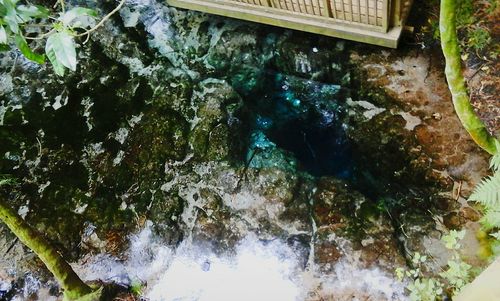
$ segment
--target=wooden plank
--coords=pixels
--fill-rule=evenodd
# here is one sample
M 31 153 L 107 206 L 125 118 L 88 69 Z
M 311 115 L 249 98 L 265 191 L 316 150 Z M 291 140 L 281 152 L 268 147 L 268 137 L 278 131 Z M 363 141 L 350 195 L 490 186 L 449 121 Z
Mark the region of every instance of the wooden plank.
M 360 9 L 361 5 L 360 0 L 357 0 L 357 6 L 358 10 L 357 14 L 358 18 L 357 22 L 360 22 L 361 24 L 361 13 Z
M 303 15 L 306 17 L 319 17 L 332 19 L 332 17 L 324 16 L 323 8 L 330 3 L 335 4 L 335 0 L 331 0 L 329 3 L 325 3 L 324 0 L 271 0 L 271 5 L 277 9 L 283 10 L 285 12 L 299 15 Z M 361 27 L 366 26 L 371 26 L 375 31 L 385 32 L 388 30 L 379 25 L 383 23 L 383 20 L 375 18 L 374 7 L 371 5 L 367 5 L 372 8 L 368 10 L 368 19 L 370 24 L 377 24 L 380 26 L 368 25 L 363 21 L 366 20 L 366 11 L 365 6 L 361 3 L 361 9 L 356 5 L 351 2 L 352 12 L 352 19 L 350 16 L 351 9 L 348 4 L 344 3 L 337 4 L 337 9 L 339 5 L 344 5 L 344 11 L 340 11 L 342 15 L 346 15 L 346 19 L 339 18 L 339 10 L 332 10 L 333 15 L 337 17 L 338 22 L 343 22 L 347 26 Z M 304 10 L 303 12 L 297 11 L 298 8 L 293 10 L 288 10 L 284 7 L 285 3 L 284 1 L 291 1 L 288 7 L 291 8 L 291 3 L 298 4 L 302 1 L 305 5 L 309 4 L 317 12 L 320 7 L 321 9 L 321 16 L 310 13 L 311 11 Z M 256 5 L 252 5 L 251 0 L 212 0 L 208 1 L 211 2 L 221 2 L 222 4 L 227 3 L 235 3 L 247 4 L 251 7 L 247 8 L 253 10 Z M 369 3 L 375 3 L 374 0 L 369 0 Z M 380 4 L 383 0 L 378 0 Z M 281 5 L 281 7 L 276 7 L 276 5 Z
M 314 16 L 302 14 L 287 12 L 281 9 L 271 8 L 263 6 L 255 6 L 248 4 L 236 2 L 228 3 L 224 3 L 220 1 L 196 0 L 167 0 L 167 4 L 178 7 L 195 10 L 245 20 L 287 28 L 351 40 L 388 47 L 396 48 L 402 31 L 402 27 L 394 27 L 390 29 L 385 33 L 380 32 L 374 26 L 365 28 L 359 27 L 349 24 L 345 24 L 334 19 Z
M 344 9 L 344 3 L 343 1 L 345 0 L 339 0 L 340 2 L 340 8 L 341 6 L 340 12 L 342 13 L 342 17 L 340 17 L 344 20 L 346 20 L 346 15 Z
M 500 293 L 500 287 L 499 283 L 500 275 L 500 258 L 497 258 L 493 263 L 477 277 L 472 282 L 461 289 L 458 295 L 454 296 L 453 301 L 489 301 L 498 300 Z
M 366 17 L 367 11 L 365 7 L 358 8 L 357 6 L 353 6 L 353 10 L 354 8 L 353 12 L 350 7 L 345 7 L 344 11 L 346 14 L 346 15 L 350 17 L 350 15 L 355 14 L 360 14 Z M 383 11 L 382 10 L 378 10 L 377 12 L 373 9 L 368 9 L 368 16 L 374 17 L 377 16 L 382 19 L 382 15 Z
M 350 14 L 350 21 L 354 21 L 353 16 L 353 11 L 352 0 L 347 0 L 348 2 L 348 7 Z
M 382 10 L 382 28 L 383 32 L 386 32 L 388 29 L 390 20 L 389 20 L 390 0 L 385 0 L 383 1 Z
M 365 14 L 366 16 L 366 24 L 370 24 L 369 13 L 370 15 L 369 10 L 367 14 Z M 369 7 L 369 5 L 368 0 L 365 0 L 365 7 Z
M 401 13 L 401 1 L 403 0 L 393 0 L 392 9 L 392 18 L 393 26 L 402 26 Z
M 333 17 L 332 10 L 330 6 L 330 0 L 323 0 L 324 2 L 324 16 L 326 16 L 330 18 L 332 18 Z

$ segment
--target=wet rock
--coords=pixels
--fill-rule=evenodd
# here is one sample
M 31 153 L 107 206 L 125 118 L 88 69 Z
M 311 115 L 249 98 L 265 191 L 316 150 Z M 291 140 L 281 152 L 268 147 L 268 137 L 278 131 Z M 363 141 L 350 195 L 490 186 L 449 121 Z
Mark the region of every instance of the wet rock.
M 397 243 L 394 238 L 394 230 L 389 220 L 381 213 L 361 194 L 349 188 L 345 182 L 337 179 L 324 177 L 318 181 L 316 190 L 313 196 L 314 216 L 318 228 L 315 240 L 315 260 L 323 269 L 328 270 L 334 266 L 331 264 L 342 258 L 355 262 L 363 267 L 382 266 L 389 270 L 404 263 L 404 258 L 400 255 Z
M 183 224 L 181 215 L 185 207 L 185 202 L 180 197 L 173 195 L 167 195 L 163 194 L 156 195 L 151 205 L 151 209 L 149 210 L 148 217 L 153 223 L 156 235 L 164 240 L 169 245 L 176 245 L 184 238 L 185 234 L 183 230 Z
M 280 72 L 318 81 L 340 84 L 345 75 L 344 70 L 344 65 L 347 54 L 343 47 L 344 41 L 337 41 L 321 37 L 310 37 L 314 42 L 306 43 L 302 43 L 308 34 L 296 32 L 287 32 L 280 36 L 276 44 L 276 56 L 274 56 L 273 64 Z
M 206 58 L 207 63 L 214 69 L 215 74 L 226 78 L 231 85 L 242 95 L 250 95 L 259 91 L 264 85 L 267 65 L 272 55 L 273 48 L 275 41 L 273 34 L 261 33 L 253 25 L 228 22 L 219 30 L 219 35 L 214 37 L 213 45 L 210 48 Z
M 171 112 L 160 114 L 154 112 L 145 114 L 141 121 L 132 132 L 127 148 L 131 151 L 124 156 L 125 162 L 131 161 L 138 165 L 139 168 L 145 168 L 151 170 L 139 170 L 137 175 L 144 176 L 152 171 L 157 178 L 163 167 L 163 162 L 169 160 L 179 160 L 185 157 L 187 149 L 187 143 L 188 125 L 185 119 L 180 116 L 175 112 Z
M 193 118 L 195 113 L 195 109 L 192 105 L 191 100 L 193 92 L 193 81 L 187 72 L 184 69 L 174 68 L 165 69 L 161 68 L 152 74 L 154 81 L 152 84 L 159 86 L 155 87 L 154 95 L 151 101 L 152 106 L 157 110 L 172 110 L 181 114 L 187 121 Z
M 201 207 L 197 207 L 197 219 L 195 227 L 193 229 L 193 239 L 197 244 L 202 245 L 206 244 L 209 245 L 209 249 L 217 253 L 226 252 L 232 248 L 244 237 L 244 233 L 240 233 L 233 225 L 231 218 L 234 218 L 230 210 L 223 202 L 219 195 L 207 189 L 202 189 L 200 192 L 200 198 L 204 199 L 205 206 Z
M 451 252 L 445 248 L 444 244 L 441 240 L 443 229 L 430 217 L 414 212 L 407 212 L 399 216 L 400 227 L 401 231 L 397 237 L 402 244 L 409 259 L 417 252 L 430 255 L 434 260 L 429 262 L 425 265 L 427 270 L 425 272 L 435 273 L 440 271 L 442 266 L 446 264 Z
M 3 64 L 0 100 L 0 170 L 15 173 L 24 184 L 11 194 L 36 227 L 48 234 L 71 260 L 85 252 L 94 251 L 113 253 L 119 258 L 126 243 L 122 238 L 148 220 L 153 220 L 155 233 L 169 246 L 190 242 L 204 246 L 218 254 L 232 252 L 243 236 L 254 235 L 262 242 L 285 241 L 300 258 L 300 265 L 324 273 L 334 272 L 340 261 L 356 267 L 382 267 L 390 271 L 404 264 L 406 253 L 428 250 L 441 259 L 445 258 L 438 243 L 440 233 L 426 211 L 434 205 L 440 210 L 455 209 L 447 198 L 440 198 L 435 190 L 453 185 L 446 173 L 457 178 L 468 178 L 467 166 L 444 171 L 449 162 L 459 162 L 466 152 L 461 147 L 444 161 L 432 153 L 447 149 L 439 143 L 445 137 L 427 125 L 447 122 L 449 116 L 435 110 L 430 114 L 408 109 L 420 99 L 412 98 L 410 103 L 395 102 L 392 94 L 373 87 L 349 68 L 343 42 L 275 29 L 167 7 L 154 1 L 144 4 L 127 1 L 128 11 L 113 19 L 92 36 L 92 41 L 80 49 L 79 70 L 63 79 L 55 78 L 46 68 L 23 63 L 10 75 Z M 349 165 L 348 172 L 317 178 L 308 173 L 296 152 L 284 146 L 291 141 L 310 154 L 309 130 L 336 125 L 340 149 L 347 140 L 353 146 L 344 151 L 358 160 L 355 167 L 347 157 L 330 157 L 318 163 L 322 167 L 340 162 Z M 275 110 L 282 127 L 295 135 L 292 140 L 278 131 L 267 131 L 266 122 L 253 126 L 258 110 L 274 99 L 264 97 L 268 87 L 284 97 L 287 110 Z M 450 227 L 459 227 L 463 218 L 478 219 L 472 211 L 464 209 L 458 214 L 452 213 L 443 221 Z M 391 85 L 380 66 L 367 66 L 367 72 L 387 85 Z M 411 71 L 398 65 L 396 76 L 406 77 Z M 88 224 L 96 228 L 87 234 Z M 287 123 L 294 118 L 300 121 Z
M 459 230 L 465 222 L 465 221 L 459 214 L 455 212 L 452 212 L 443 216 L 443 222 L 444 224 L 448 229 Z
M 481 219 L 481 214 L 476 210 L 470 207 L 465 206 L 461 208 L 460 212 L 460 216 L 464 218 L 465 220 L 475 222 L 479 221 L 480 217 Z
M 234 118 L 237 111 L 241 104 L 241 99 L 235 92 L 226 82 L 212 79 L 204 80 L 197 88 L 192 101 L 197 108 L 196 115 L 191 122 L 192 132 L 189 139 L 190 144 L 197 159 L 210 159 L 215 160 L 228 159 L 232 156 L 234 157 L 240 142 L 232 138 L 238 136 L 238 125 Z

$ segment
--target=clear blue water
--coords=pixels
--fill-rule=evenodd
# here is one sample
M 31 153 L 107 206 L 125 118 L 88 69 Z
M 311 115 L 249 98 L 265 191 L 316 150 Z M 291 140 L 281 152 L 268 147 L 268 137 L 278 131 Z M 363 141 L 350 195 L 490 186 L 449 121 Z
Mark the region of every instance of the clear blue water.
M 346 111 L 339 100 L 344 97 L 343 89 L 338 85 L 321 83 L 301 78 L 275 73 L 269 74 L 262 93 L 251 95 L 252 117 L 253 129 L 251 135 L 250 149 L 257 151 L 276 146 L 293 153 L 297 160 L 299 169 L 308 172 L 314 176 L 330 175 L 346 179 L 352 177 L 353 171 L 353 163 L 350 144 L 345 132 L 345 125 L 342 121 Z

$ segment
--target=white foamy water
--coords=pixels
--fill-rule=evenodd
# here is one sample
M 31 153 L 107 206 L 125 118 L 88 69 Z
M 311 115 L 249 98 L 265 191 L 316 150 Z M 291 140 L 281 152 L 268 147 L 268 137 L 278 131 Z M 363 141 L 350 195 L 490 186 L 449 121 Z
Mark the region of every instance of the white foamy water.
M 151 300 L 198 300 L 202 301 L 215 300 L 240 300 L 244 301 L 265 300 L 297 300 L 301 292 L 293 280 L 293 274 L 296 269 L 295 262 L 274 253 L 274 249 L 278 245 L 268 246 L 257 245 L 252 239 L 247 239 L 239 246 L 235 257 L 222 259 L 215 256 L 189 252 L 182 254 L 174 259 L 169 267 L 147 294 Z
M 174 249 L 156 242 L 151 230 L 151 223 L 145 229 L 131 238 L 131 244 L 125 261 L 120 261 L 108 255 L 98 255 L 86 260 L 86 263 L 76 268 L 85 280 L 99 279 L 127 284 L 140 282 L 144 284 L 143 295 L 150 301 L 229 301 L 240 300 L 244 301 L 265 300 L 326 300 L 407 300 L 403 293 L 404 287 L 379 269 L 358 269 L 345 262 L 337 263 L 332 274 L 326 275 L 300 268 L 300 260 L 289 246 L 277 240 L 264 243 L 258 240 L 253 234 L 242 240 L 231 255 L 219 256 L 201 247 L 185 243 Z

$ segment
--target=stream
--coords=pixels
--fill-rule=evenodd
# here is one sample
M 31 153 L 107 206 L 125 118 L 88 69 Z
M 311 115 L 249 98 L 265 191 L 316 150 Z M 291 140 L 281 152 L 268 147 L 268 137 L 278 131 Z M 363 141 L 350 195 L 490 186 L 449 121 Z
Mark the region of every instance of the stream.
M 426 175 L 431 168 L 414 153 L 418 146 L 402 108 L 383 93 L 364 84 L 362 70 L 351 58 L 349 50 L 353 43 L 171 8 L 157 0 L 128 0 L 124 8 L 79 49 L 79 70 L 60 79 L 46 66 L 37 66 L 12 53 L 2 54 L 0 66 L 0 174 L 13 174 L 20 182 L 13 191 L 0 191 L 29 223 L 44 232 L 85 281 L 103 280 L 139 289 L 145 301 L 278 300 L 406 300 L 403 284 L 394 279 L 393 270 L 406 264 L 409 250 L 425 248 L 422 231 L 430 232 L 428 213 L 441 193 L 441 184 Z M 59 300 L 57 284 L 28 250 L 18 243 L 2 224 L 0 231 L 0 253 L 0 300 Z M 106 3 L 93 5 L 99 10 L 109 9 Z M 401 225 L 416 225 L 403 234 Z

